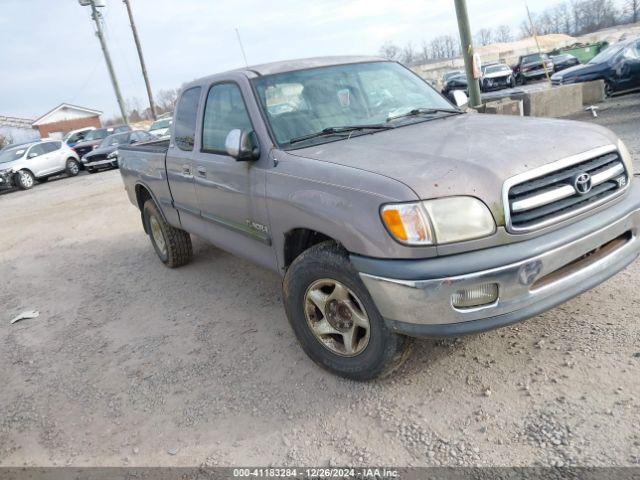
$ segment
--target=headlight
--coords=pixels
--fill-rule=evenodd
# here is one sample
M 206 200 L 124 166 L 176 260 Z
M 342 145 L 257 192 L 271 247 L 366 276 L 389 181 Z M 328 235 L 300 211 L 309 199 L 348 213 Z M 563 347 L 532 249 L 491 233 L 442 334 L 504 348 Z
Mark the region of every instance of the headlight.
M 495 221 L 485 204 L 473 197 L 458 196 L 431 200 L 421 202 L 385 205 L 381 211 L 382 220 L 391 235 L 400 242 L 407 245 L 420 245 L 443 244 L 480 238 L 493 234 L 496 229 Z
M 118 155 L 118 150 L 116 150 L 107 155 L 108 160 L 109 159 L 116 158 Z
M 633 159 L 631 154 L 626 146 L 622 140 L 618 138 L 617 147 L 622 159 L 628 171 L 629 179 L 633 178 L 634 172 Z

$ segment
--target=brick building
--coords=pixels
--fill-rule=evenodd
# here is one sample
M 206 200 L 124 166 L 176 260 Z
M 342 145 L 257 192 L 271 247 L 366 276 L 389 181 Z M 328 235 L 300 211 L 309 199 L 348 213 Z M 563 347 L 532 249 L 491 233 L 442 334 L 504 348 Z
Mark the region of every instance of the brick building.
M 72 130 L 92 126 L 98 128 L 102 127 L 100 119 L 101 111 L 63 103 L 34 121 L 31 127 L 37 130 L 42 138 L 51 137 L 57 137 L 61 138 L 66 133 Z

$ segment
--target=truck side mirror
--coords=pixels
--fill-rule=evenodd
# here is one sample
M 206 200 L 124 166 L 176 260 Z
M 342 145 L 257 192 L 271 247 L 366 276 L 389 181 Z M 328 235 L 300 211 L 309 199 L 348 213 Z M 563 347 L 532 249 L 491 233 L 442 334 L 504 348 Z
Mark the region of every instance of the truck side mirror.
M 259 158 L 260 153 L 254 133 L 238 129 L 234 129 L 229 132 L 225 141 L 225 149 L 227 153 L 238 161 L 251 161 Z
M 460 90 L 454 90 L 452 93 L 454 101 L 457 107 L 462 108 L 468 105 L 468 98 L 464 91 Z

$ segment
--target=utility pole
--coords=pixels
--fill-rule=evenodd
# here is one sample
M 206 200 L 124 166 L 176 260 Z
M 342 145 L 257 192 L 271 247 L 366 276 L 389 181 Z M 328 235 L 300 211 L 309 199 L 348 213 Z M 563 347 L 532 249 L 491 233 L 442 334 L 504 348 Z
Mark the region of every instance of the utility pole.
M 154 103 L 153 96 L 144 60 L 141 46 L 133 16 L 130 4 L 130 0 L 123 0 L 123 2 L 126 6 L 134 39 L 136 46 L 140 62 L 142 72 L 145 83 L 150 106 L 150 110 L 153 120 L 156 120 L 155 104 Z
M 246 67 L 248 67 L 248 64 L 247 59 L 242 41 L 240 36 L 239 29 L 237 28 L 235 28 L 236 33 L 238 42 L 240 47 L 241 51 L 245 64 Z
M 551 81 L 549 73 L 547 68 L 545 59 L 542 57 L 542 53 L 538 39 L 537 31 L 531 17 L 530 11 L 527 3 L 525 1 L 525 6 L 532 33 L 534 37 L 538 52 L 540 56 L 547 81 L 550 87 L 551 85 Z
M 465 68 L 470 98 L 470 107 L 476 107 L 482 104 L 478 79 L 474 78 L 473 71 L 473 56 L 474 52 L 466 4 L 466 0 L 455 0 L 455 6 L 458 23 L 462 54 L 464 59 Z
M 100 20 L 100 14 L 99 14 L 95 4 L 95 0 L 89 0 L 92 12 L 92 17 L 96 25 L 96 35 L 98 36 L 105 59 L 115 93 L 119 106 L 124 123 L 128 124 L 126 113 L 126 111 L 113 66 L 108 50 L 102 29 L 102 26 Z M 81 0 L 81 6 L 83 3 Z

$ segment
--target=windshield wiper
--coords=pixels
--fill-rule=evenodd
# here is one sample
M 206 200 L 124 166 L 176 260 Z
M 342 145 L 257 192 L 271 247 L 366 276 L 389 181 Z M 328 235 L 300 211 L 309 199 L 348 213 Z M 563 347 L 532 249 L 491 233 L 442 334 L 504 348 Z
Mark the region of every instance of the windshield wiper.
M 290 139 L 288 143 L 292 144 L 319 137 L 340 134 L 348 134 L 354 131 L 365 130 L 369 129 L 374 130 L 384 130 L 396 128 L 394 125 L 382 124 L 370 124 L 368 125 L 354 125 L 344 126 L 328 127 L 318 132 Z
M 421 115 L 433 115 L 437 113 L 463 114 L 462 110 L 443 108 L 415 108 L 406 113 L 390 117 L 387 118 L 387 122 L 397 119 L 402 118 Z

